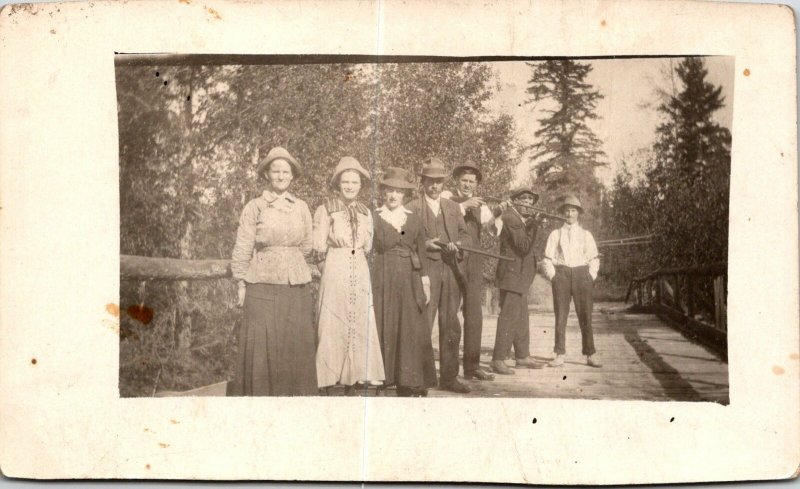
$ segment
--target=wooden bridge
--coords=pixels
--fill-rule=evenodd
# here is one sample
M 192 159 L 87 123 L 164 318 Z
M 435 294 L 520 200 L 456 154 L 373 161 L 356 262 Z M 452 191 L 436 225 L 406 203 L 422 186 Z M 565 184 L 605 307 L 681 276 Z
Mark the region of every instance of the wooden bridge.
M 467 397 L 514 397 L 673 401 L 708 401 L 728 404 L 728 366 L 720 355 L 681 334 L 675 327 L 651 313 L 627 313 L 628 305 L 621 303 L 596 303 L 593 318 L 595 345 L 604 366 L 600 369 L 587 366 L 585 357 L 580 354 L 581 338 L 576 316 L 571 313 L 567 327 L 567 352 L 565 364 L 561 367 L 538 369 L 515 369 L 515 376 L 497 375 L 492 382 L 466 381 L 474 391 Z M 552 311 L 531 311 L 531 356 L 544 360 L 552 351 L 554 343 L 554 319 Z M 487 370 L 491 357 L 496 327 L 496 317 L 485 317 L 481 362 Z M 430 390 L 429 397 L 448 397 L 457 395 L 444 391 Z
M 705 267 L 665 269 L 632 280 L 627 296 L 633 303 L 595 303 L 593 319 L 595 343 L 603 368 L 589 368 L 580 352 L 580 333 L 574 313 L 570 315 L 567 327 L 567 354 L 564 366 L 539 369 L 515 369 L 515 375 L 497 375 L 492 382 L 464 381 L 474 390 L 468 394 L 455 394 L 437 389 L 430 389 L 429 397 L 510 397 L 672 401 L 703 401 L 727 404 L 729 400 L 728 366 L 726 359 L 726 266 L 719 264 Z M 190 264 L 179 260 L 160 262 L 145 258 L 127 259 L 123 257 L 121 269 L 123 279 L 146 280 L 207 279 L 228 277 L 227 264 L 221 260 Z M 544 360 L 552 351 L 554 343 L 554 317 L 552 311 L 542 307 L 530 310 L 532 355 Z M 488 370 L 495 338 L 496 316 L 486 316 L 483 329 L 481 363 Z M 226 386 L 224 382 L 188 391 L 162 393 L 158 395 L 191 396 L 224 396 Z M 375 395 L 375 390 L 367 390 L 361 395 Z M 333 391 L 333 395 L 342 395 L 341 388 Z M 434 334 L 434 347 L 439 343 Z

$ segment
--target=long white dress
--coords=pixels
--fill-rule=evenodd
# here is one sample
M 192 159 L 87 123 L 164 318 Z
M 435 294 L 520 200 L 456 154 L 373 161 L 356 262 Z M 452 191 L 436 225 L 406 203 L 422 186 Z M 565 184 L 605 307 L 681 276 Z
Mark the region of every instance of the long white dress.
M 339 199 L 330 199 L 315 211 L 312 245 L 315 251 L 327 252 L 320 284 L 317 312 L 318 324 L 318 342 L 316 360 L 318 387 L 326 387 L 338 384 L 351 385 L 358 383 L 380 384 L 385 378 L 373 304 L 370 274 L 365 254 L 372 248 L 373 222 L 369 209 L 356 201 L 347 207 Z

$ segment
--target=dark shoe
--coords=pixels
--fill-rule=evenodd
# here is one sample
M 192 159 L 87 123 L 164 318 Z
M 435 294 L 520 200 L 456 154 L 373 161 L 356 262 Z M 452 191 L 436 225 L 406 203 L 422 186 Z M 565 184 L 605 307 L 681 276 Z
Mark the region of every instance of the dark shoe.
M 460 382 L 456 378 L 450 381 L 445 383 L 440 383 L 440 389 L 448 391 L 458 393 L 463 393 L 465 394 L 471 392 L 471 389 L 466 385 Z
M 481 369 L 474 370 L 476 371 L 465 372 L 464 378 L 468 380 L 493 381 L 494 379 L 494 375 Z
M 528 357 L 516 359 L 516 367 L 520 368 L 541 369 L 545 367 L 544 363 L 536 361 L 536 360 L 529 356 Z
M 420 388 L 418 389 L 414 389 L 414 397 L 427 397 L 428 395 L 428 389 L 426 388 Z
M 404 386 L 397 386 L 396 391 L 397 398 L 398 397 L 411 397 L 415 395 L 417 391 L 413 388 Z
M 496 361 L 494 360 L 490 362 L 490 366 L 495 373 L 503 375 L 512 375 L 516 373 L 506 365 L 504 361 Z

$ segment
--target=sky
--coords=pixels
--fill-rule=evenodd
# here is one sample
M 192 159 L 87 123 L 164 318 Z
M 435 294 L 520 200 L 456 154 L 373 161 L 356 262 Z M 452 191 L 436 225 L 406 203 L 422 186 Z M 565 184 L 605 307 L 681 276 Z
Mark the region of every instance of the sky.
M 624 155 L 652 145 L 660 116 L 657 110 L 656 86 L 667 87 L 668 82 L 664 72 L 669 73 L 670 60 L 675 66 L 681 58 L 639 58 L 635 59 L 617 59 L 585 60 L 594 67 L 587 77 L 587 82 L 593 85 L 604 97 L 597 105 L 596 112 L 600 119 L 590 122 L 590 126 L 603 142 L 603 148 L 607 155 L 608 166 L 597 170 L 597 177 L 606 185 L 610 185 Z M 517 134 L 522 147 L 536 142 L 534 134 L 538 127 L 537 119 L 543 115 L 534 105 L 523 103 L 530 97 L 525 92 L 532 69 L 522 61 L 488 63 L 494 68 L 499 87 L 498 91 L 488 105 L 490 112 L 510 114 L 516 122 Z M 731 129 L 733 102 L 734 57 L 709 57 L 705 59 L 708 72 L 707 80 L 717 86 L 721 86 L 726 106 L 715 113 L 716 122 Z M 527 155 L 518 169 L 516 184 L 521 182 L 529 168 Z

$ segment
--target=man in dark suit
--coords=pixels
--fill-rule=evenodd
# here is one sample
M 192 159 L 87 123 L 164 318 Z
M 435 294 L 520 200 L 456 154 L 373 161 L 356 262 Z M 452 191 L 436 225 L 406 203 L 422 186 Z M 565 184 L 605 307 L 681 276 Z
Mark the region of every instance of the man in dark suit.
M 421 177 L 422 194 L 406 207 L 421 218 L 428 238 L 426 249 L 427 271 L 430 279 L 431 295 L 428 307 L 428 327 L 431 334 L 437 310 L 439 315 L 440 388 L 457 393 L 469 393 L 469 387 L 457 380 L 459 368 L 459 348 L 461 337 L 461 325 L 457 315 L 461 300 L 461 289 L 464 279 L 460 266 L 465 256 L 457 247 L 462 244 L 469 246 L 471 243 L 459 205 L 441 197 L 444 181 L 448 174 L 442 161 L 432 157 L 422 168 Z M 428 342 L 423 348 L 424 360 L 424 381 L 427 388 L 437 385 L 432 343 Z M 436 245 L 437 241 L 447 244 L 443 246 Z
M 464 336 L 463 368 L 465 379 L 485 380 L 494 380 L 494 375 L 480 368 L 480 353 L 483 319 L 482 305 L 483 289 L 483 256 L 472 253 L 466 259 L 464 268 L 466 280 L 463 302 Z M 454 168 L 453 173 L 456 189 L 455 195 L 445 191 L 442 195 L 459 204 L 472 243 L 476 246 L 481 246 L 482 228 L 494 222 L 495 215 L 482 199 L 476 196 L 477 187 L 482 182 L 482 173 L 474 163 L 468 161 Z
M 504 363 L 513 344 L 517 368 L 544 368 L 544 364 L 536 361 L 530 355 L 529 343 L 530 339 L 529 329 L 528 292 L 536 274 L 536 259 L 534 251 L 534 243 L 539 224 L 536 218 L 526 209 L 518 204 L 533 206 L 538 200 L 538 195 L 526 187 L 512 191 L 510 198 L 512 205 L 506 208 L 502 215 L 501 254 L 514 257 L 514 261 L 499 261 L 497 269 L 497 285 L 500 290 L 500 303 L 501 311 L 498 318 L 495 345 L 491 365 L 492 370 L 498 374 L 509 375 L 515 372 Z

